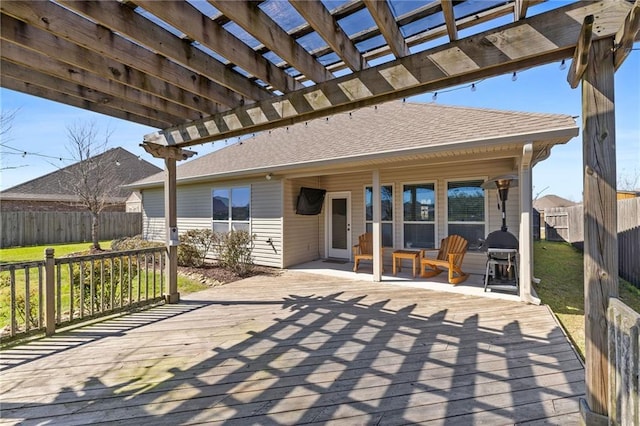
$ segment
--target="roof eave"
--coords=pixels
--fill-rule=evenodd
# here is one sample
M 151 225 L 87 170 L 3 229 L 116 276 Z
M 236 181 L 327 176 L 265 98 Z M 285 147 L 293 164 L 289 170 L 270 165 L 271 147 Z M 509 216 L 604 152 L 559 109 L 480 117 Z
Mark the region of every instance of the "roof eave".
M 375 160 L 397 156 L 438 153 L 445 151 L 499 146 L 503 145 L 522 144 L 532 142 L 543 142 L 548 141 L 552 145 L 567 143 L 570 139 L 578 135 L 580 129 L 575 125 L 546 130 L 541 132 L 529 132 L 489 138 L 463 140 L 459 141 L 435 145 L 385 151 L 355 156 L 330 158 L 295 163 L 291 164 L 269 165 L 261 167 L 248 169 L 242 169 L 221 173 L 216 173 L 180 178 L 176 181 L 180 184 L 192 184 L 212 180 L 217 180 L 234 178 L 265 173 L 275 173 L 322 165 L 327 167 L 357 161 Z M 141 184 L 130 184 L 122 187 L 128 188 L 147 189 L 165 186 L 163 181 L 155 181 Z

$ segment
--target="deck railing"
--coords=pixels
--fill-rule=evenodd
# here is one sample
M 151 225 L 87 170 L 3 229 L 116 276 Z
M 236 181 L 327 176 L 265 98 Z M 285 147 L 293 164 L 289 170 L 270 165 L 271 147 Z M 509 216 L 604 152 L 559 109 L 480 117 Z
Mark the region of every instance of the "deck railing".
M 640 314 L 639 314 L 616 298 L 610 298 L 608 312 L 609 370 L 609 387 L 608 416 L 610 425 L 640 425 L 640 388 L 639 384 L 640 376 L 640 348 L 639 344 L 640 326 Z
M 1 337 L 3 342 L 37 333 L 53 334 L 57 328 L 108 314 L 135 309 L 141 306 L 163 301 L 166 281 L 164 270 L 166 251 L 165 246 L 142 249 L 68 257 L 54 258 L 54 249 L 45 249 L 45 260 L 0 264 L 0 290 L 4 295 L 0 301 L 0 315 Z

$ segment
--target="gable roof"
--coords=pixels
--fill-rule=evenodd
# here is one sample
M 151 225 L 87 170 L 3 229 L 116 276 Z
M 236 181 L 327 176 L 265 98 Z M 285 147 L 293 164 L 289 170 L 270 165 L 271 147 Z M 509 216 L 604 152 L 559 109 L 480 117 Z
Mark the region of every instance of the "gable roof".
M 77 197 L 73 192 L 70 186 L 63 184 L 79 166 L 80 161 L 45 175 L 12 187 L 0 192 L 0 199 L 11 200 L 69 201 L 75 201 Z M 117 173 L 114 179 L 118 186 L 112 197 L 112 201 L 124 201 L 133 190 L 119 185 L 125 185 L 155 174 L 163 170 L 151 163 L 142 159 L 121 147 L 115 147 L 84 161 L 104 161 L 112 164 Z
M 262 133 L 181 165 L 177 169 L 177 179 L 184 182 L 214 177 L 235 176 L 265 171 L 288 170 L 316 165 L 328 165 L 333 163 L 443 151 L 453 152 L 465 148 L 536 141 L 553 141 L 549 144 L 565 143 L 579 132 L 573 117 L 566 115 L 507 111 L 478 108 L 448 106 L 432 103 L 395 102 L 369 107 L 321 119 L 317 119 Z M 154 186 L 162 183 L 163 174 L 158 174 L 136 182 L 132 187 Z
M 569 207 L 578 204 L 559 196 L 550 194 L 552 195 L 546 195 L 540 198 L 533 201 L 533 208 L 539 211 L 542 211 L 548 208 L 563 207 Z

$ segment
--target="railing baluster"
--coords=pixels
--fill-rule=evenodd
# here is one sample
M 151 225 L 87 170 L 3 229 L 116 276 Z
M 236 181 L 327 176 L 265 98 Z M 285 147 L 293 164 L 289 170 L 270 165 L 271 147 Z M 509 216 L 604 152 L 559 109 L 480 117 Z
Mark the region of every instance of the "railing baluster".
M 145 300 L 149 300 L 149 255 L 145 253 Z
M 110 305 L 109 309 L 113 310 L 115 307 L 115 294 L 116 290 L 115 279 L 115 273 L 114 262 L 115 258 L 111 258 L 110 261 L 111 266 L 110 271 L 110 283 L 111 287 L 110 292 Z
M 124 286 L 123 267 L 124 257 L 120 255 L 119 268 L 119 281 L 120 285 L 119 300 L 119 304 L 122 309 L 123 306 L 123 296 Z
M 153 299 L 157 298 L 156 297 L 156 260 L 155 253 L 151 253 L 152 258 L 153 270 Z
M 38 328 L 41 329 L 44 327 L 44 311 L 43 294 L 44 296 L 43 287 L 43 270 L 42 265 L 37 265 L 38 273 L 38 296 L 39 294 L 38 303 Z
M 80 299 L 79 303 L 80 313 L 79 312 L 80 318 L 84 318 L 85 308 L 85 297 L 84 274 L 84 262 L 80 260 L 80 275 L 79 280 L 80 288 L 79 286 L 80 294 Z
M 141 293 L 142 282 L 141 281 L 142 277 L 141 268 L 140 258 L 140 254 L 139 253 L 136 257 L 137 268 L 138 274 L 137 298 L 137 303 L 141 302 L 140 301 Z
M 100 262 L 100 292 L 99 290 L 100 296 L 99 294 L 100 299 L 99 310 L 98 312 L 104 312 L 104 306 L 106 301 L 105 288 L 105 259 L 101 259 Z
M 25 282 L 25 296 L 24 294 L 25 306 L 24 318 L 25 324 L 25 331 L 29 332 L 31 328 L 31 323 L 30 319 L 31 315 L 31 303 L 30 280 L 30 270 L 29 266 L 24 266 Z
M 73 271 L 73 267 L 72 263 L 68 263 L 69 275 L 69 281 L 70 285 L 69 286 L 70 291 L 69 296 L 69 321 L 72 321 L 74 317 L 74 300 L 75 294 L 74 294 Z
M 10 334 L 13 338 L 17 331 L 16 306 L 16 288 L 15 269 L 11 267 L 10 272 L 10 300 L 11 298 L 10 305 Z
M 56 319 L 57 323 L 62 323 L 62 287 L 61 268 L 61 264 L 56 264 Z
M 133 295 L 132 283 L 133 285 L 132 268 L 132 257 L 131 253 L 128 257 L 129 274 L 128 275 L 128 303 L 129 307 L 132 303 Z M 138 273 L 137 269 L 136 271 L 136 275 Z

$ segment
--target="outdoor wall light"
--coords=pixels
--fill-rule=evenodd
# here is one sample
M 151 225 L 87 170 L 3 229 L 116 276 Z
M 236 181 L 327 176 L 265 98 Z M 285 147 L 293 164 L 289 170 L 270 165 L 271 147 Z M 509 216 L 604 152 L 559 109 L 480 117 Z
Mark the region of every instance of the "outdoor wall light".
M 265 179 L 269 181 L 271 180 L 273 175 L 271 174 L 273 173 L 268 173 L 267 175 L 266 173 Z
M 507 231 L 506 220 L 506 202 L 508 198 L 508 194 L 509 188 L 518 186 L 518 176 L 514 174 L 508 174 L 494 177 L 489 179 L 480 186 L 484 189 L 498 189 L 498 196 L 501 204 L 502 216 L 502 224 L 501 231 Z

